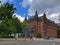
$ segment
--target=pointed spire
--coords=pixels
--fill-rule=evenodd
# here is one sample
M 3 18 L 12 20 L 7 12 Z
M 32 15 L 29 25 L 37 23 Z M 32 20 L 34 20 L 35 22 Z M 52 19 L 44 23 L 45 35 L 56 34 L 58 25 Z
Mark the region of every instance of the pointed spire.
M 37 20 L 38 18 L 38 14 L 36 10 L 35 17 Z
M 38 14 L 36 10 L 35 16 L 38 17 Z
M 25 21 L 27 21 L 27 17 L 25 15 Z
M 44 12 L 43 17 L 46 17 L 46 14 Z
M 46 17 L 46 14 L 44 12 L 42 19 L 44 20 L 48 19 Z

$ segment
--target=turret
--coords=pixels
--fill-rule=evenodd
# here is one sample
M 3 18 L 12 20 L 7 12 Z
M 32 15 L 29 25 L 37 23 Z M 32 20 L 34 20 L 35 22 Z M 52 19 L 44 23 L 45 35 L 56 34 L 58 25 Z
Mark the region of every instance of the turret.
M 37 10 L 35 14 L 35 19 L 38 19 L 38 15 Z
M 43 17 L 47 18 L 46 17 L 46 14 L 44 12 Z
M 43 18 L 41 19 L 46 20 L 46 14 L 44 12 L 43 17 Z
M 25 20 L 23 21 L 27 21 L 27 17 L 25 15 Z

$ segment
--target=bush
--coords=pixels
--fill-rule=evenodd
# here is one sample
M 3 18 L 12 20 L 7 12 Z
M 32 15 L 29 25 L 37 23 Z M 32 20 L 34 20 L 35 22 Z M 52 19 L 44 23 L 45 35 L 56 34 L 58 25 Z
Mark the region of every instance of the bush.
M 37 33 L 37 38 L 41 38 L 41 34 L 39 33 Z

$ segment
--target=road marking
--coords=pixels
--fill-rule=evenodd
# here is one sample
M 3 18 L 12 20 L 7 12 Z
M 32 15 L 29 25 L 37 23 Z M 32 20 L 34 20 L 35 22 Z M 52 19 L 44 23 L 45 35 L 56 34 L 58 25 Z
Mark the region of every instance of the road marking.
M 55 45 L 55 42 L 53 42 L 53 45 Z
M 55 45 L 55 41 L 53 39 L 53 45 Z

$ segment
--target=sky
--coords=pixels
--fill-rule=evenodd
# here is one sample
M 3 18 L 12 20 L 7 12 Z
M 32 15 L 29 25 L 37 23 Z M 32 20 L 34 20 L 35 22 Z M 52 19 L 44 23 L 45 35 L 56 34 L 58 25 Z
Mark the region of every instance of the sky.
M 28 19 L 29 17 L 34 15 L 37 9 L 38 15 L 38 16 L 42 16 L 45 11 L 47 18 L 53 21 L 55 21 L 55 23 L 60 23 L 59 19 L 60 17 L 60 0 L 1 0 L 3 4 L 4 3 L 8 2 L 14 4 L 14 7 L 17 9 L 14 14 L 15 15 L 22 21 L 23 21 L 25 17 L 25 15 Z

